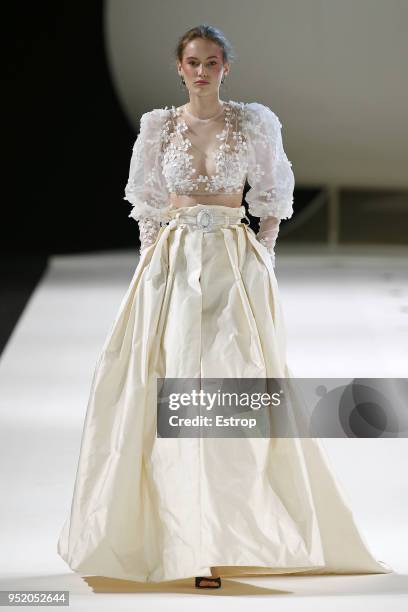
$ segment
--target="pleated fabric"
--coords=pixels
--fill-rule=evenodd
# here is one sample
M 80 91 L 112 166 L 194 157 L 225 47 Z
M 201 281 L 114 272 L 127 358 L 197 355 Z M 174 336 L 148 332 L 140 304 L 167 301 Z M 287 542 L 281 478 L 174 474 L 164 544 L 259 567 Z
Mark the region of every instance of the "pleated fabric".
M 155 244 L 144 250 L 95 366 L 84 425 L 71 509 L 59 536 L 57 551 L 73 571 L 83 574 L 150 582 L 211 575 L 211 567 L 216 567 L 221 575 L 306 573 L 317 574 L 388 573 L 394 571 L 383 562 L 375 559 L 358 527 L 342 487 L 337 480 L 321 440 L 313 438 L 156 438 L 156 378 L 292 378 L 286 357 L 285 325 L 277 282 L 267 251 L 257 240 L 254 231 L 243 221 L 245 209 L 211 204 L 213 212 L 229 214 L 231 222 L 206 233 L 181 222 L 184 215 L 196 215 L 201 205 L 171 210 L 169 224 L 162 226 Z

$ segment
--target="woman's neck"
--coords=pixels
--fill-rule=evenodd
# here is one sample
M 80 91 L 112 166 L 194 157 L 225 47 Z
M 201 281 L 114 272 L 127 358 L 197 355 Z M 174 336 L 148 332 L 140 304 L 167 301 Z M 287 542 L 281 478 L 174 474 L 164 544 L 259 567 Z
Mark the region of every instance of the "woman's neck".
M 223 110 L 225 103 L 217 98 L 203 97 L 194 96 L 190 98 L 190 100 L 184 107 L 187 112 L 195 118 L 204 120 L 216 118 Z

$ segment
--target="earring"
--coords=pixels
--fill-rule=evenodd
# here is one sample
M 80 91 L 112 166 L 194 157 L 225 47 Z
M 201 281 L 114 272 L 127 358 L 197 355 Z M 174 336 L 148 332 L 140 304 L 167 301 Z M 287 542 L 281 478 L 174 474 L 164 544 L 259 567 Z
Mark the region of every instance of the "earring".
M 181 85 L 184 86 L 186 85 L 185 81 L 182 75 L 180 75 Z

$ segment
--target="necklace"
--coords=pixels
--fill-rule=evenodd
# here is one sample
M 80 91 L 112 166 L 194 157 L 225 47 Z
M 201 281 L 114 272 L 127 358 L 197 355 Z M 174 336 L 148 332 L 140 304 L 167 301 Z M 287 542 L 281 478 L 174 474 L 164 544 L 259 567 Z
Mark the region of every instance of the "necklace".
M 186 115 L 190 117 L 196 121 L 202 123 L 207 123 L 219 117 L 224 111 L 225 102 L 224 104 L 223 102 L 221 110 L 218 112 L 213 116 L 208 118 L 203 119 L 196 116 L 191 113 L 187 110 L 187 109 L 185 105 L 183 109 Z

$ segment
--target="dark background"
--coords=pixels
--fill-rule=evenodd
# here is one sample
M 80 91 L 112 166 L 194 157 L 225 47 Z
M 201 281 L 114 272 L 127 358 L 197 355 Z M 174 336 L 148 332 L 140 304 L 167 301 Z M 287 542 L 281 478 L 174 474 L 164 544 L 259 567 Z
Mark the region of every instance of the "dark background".
M 54 254 L 137 245 L 137 223 L 126 217 L 132 205 L 122 200 L 135 133 L 123 113 L 111 85 L 106 63 L 103 43 L 102 2 L 86 1 L 79 8 L 76 2 L 56 5 L 26 4 L 21 18 L 15 9 L 13 17 L 11 51 L 8 69 L 8 87 L 10 111 L 16 117 L 7 124 L 7 158 L 14 177 L 10 199 L 3 209 L 8 221 L 2 225 L 2 253 Z

